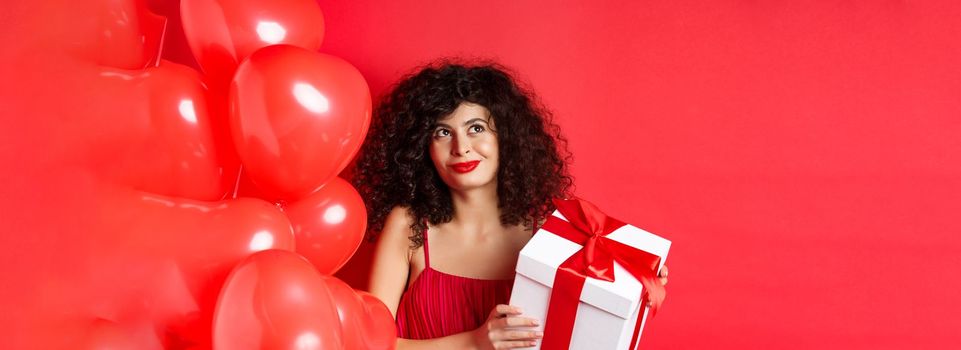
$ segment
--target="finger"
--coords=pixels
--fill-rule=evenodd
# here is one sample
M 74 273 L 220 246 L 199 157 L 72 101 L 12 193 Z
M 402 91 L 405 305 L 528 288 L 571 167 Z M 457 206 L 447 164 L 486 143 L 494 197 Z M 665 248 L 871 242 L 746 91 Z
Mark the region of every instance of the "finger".
M 498 339 L 507 341 L 520 340 L 534 340 L 539 339 L 543 337 L 543 332 L 539 331 L 529 331 L 513 330 L 508 331 L 503 331 L 501 337 Z
M 492 328 L 522 327 L 533 327 L 539 325 L 539 321 L 537 319 L 522 317 L 505 317 L 492 321 Z
M 658 275 L 659 279 L 658 280 L 661 285 L 666 285 L 668 282 L 668 270 L 667 265 L 663 266 Z
M 507 315 L 518 315 L 522 313 L 522 310 L 518 307 L 513 306 L 505 304 L 500 304 L 495 307 L 494 311 L 498 316 Z
M 502 330 L 490 333 L 490 338 L 492 342 L 501 341 L 532 340 L 539 339 L 543 337 L 543 332 L 541 331 L 510 330 Z
M 504 341 L 493 344 L 495 349 L 506 349 L 523 348 L 532 347 L 536 345 L 536 341 L 523 340 L 525 341 Z
M 489 318 L 496 318 L 500 317 L 505 314 L 505 312 L 509 311 L 509 306 L 504 304 L 499 304 L 495 306 L 495 308 L 491 310 Z
M 511 327 L 519 327 L 538 326 L 539 322 L 537 319 L 524 317 L 505 317 L 506 326 Z

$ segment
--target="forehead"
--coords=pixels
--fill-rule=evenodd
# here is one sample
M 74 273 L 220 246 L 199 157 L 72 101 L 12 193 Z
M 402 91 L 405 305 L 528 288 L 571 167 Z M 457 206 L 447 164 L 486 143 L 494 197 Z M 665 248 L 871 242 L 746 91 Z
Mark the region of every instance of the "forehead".
M 477 118 L 488 122 L 492 122 L 488 109 L 480 105 L 468 102 L 463 102 L 451 113 L 437 119 L 437 123 L 442 123 L 450 125 L 460 125 L 470 120 Z

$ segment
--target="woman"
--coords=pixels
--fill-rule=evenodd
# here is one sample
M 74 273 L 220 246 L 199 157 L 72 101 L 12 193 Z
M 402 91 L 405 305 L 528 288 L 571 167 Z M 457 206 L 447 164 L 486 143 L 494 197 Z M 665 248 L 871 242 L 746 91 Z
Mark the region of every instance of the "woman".
M 542 320 L 527 318 L 519 308 L 507 305 L 518 255 L 538 225 L 553 211 L 551 198 L 569 198 L 572 181 L 565 161 L 570 158 L 564 147 L 565 143 L 549 113 L 537 103 L 532 93 L 517 84 L 503 67 L 493 64 L 471 66 L 444 62 L 430 65 L 403 79 L 385 96 L 379 107 L 354 172 L 354 182 L 367 202 L 370 233 L 379 234 L 372 270 L 370 292 L 381 299 L 396 317 L 399 337 L 397 349 L 498 349 L 530 347 L 543 335 L 534 329 Z

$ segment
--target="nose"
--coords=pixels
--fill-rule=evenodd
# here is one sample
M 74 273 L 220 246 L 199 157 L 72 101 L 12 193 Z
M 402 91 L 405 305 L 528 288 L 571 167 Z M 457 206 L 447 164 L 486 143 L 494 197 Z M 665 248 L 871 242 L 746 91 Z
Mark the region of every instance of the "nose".
M 458 135 L 454 135 L 451 149 L 451 154 L 454 156 L 464 156 L 471 152 L 471 145 L 469 141 L 466 137 L 462 137 Z

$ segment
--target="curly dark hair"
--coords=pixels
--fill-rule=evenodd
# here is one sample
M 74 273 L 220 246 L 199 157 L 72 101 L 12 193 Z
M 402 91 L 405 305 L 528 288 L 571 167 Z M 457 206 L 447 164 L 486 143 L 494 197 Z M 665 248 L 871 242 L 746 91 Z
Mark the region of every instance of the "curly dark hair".
M 449 222 L 453 216 L 452 200 L 449 188 L 441 179 L 429 156 L 429 143 L 437 120 L 452 113 L 463 101 L 486 107 L 493 118 L 499 146 L 499 168 L 497 174 L 497 187 L 501 224 L 506 225 L 524 224 L 529 230 L 541 219 L 547 217 L 554 209 L 551 199 L 557 197 L 568 198 L 573 184 L 567 164 L 572 157 L 566 148 L 567 142 L 553 122 L 552 114 L 540 103 L 530 89 L 518 84 L 507 68 L 492 62 L 473 64 L 458 63 L 445 59 L 419 68 L 415 73 L 405 76 L 384 95 L 374 113 L 370 129 L 353 171 L 353 183 L 366 202 L 368 213 L 367 237 L 372 240 L 383 228 L 387 216 L 396 205 L 406 207 L 413 220 L 411 238 L 414 248 L 422 245 L 427 222 L 434 224 Z

